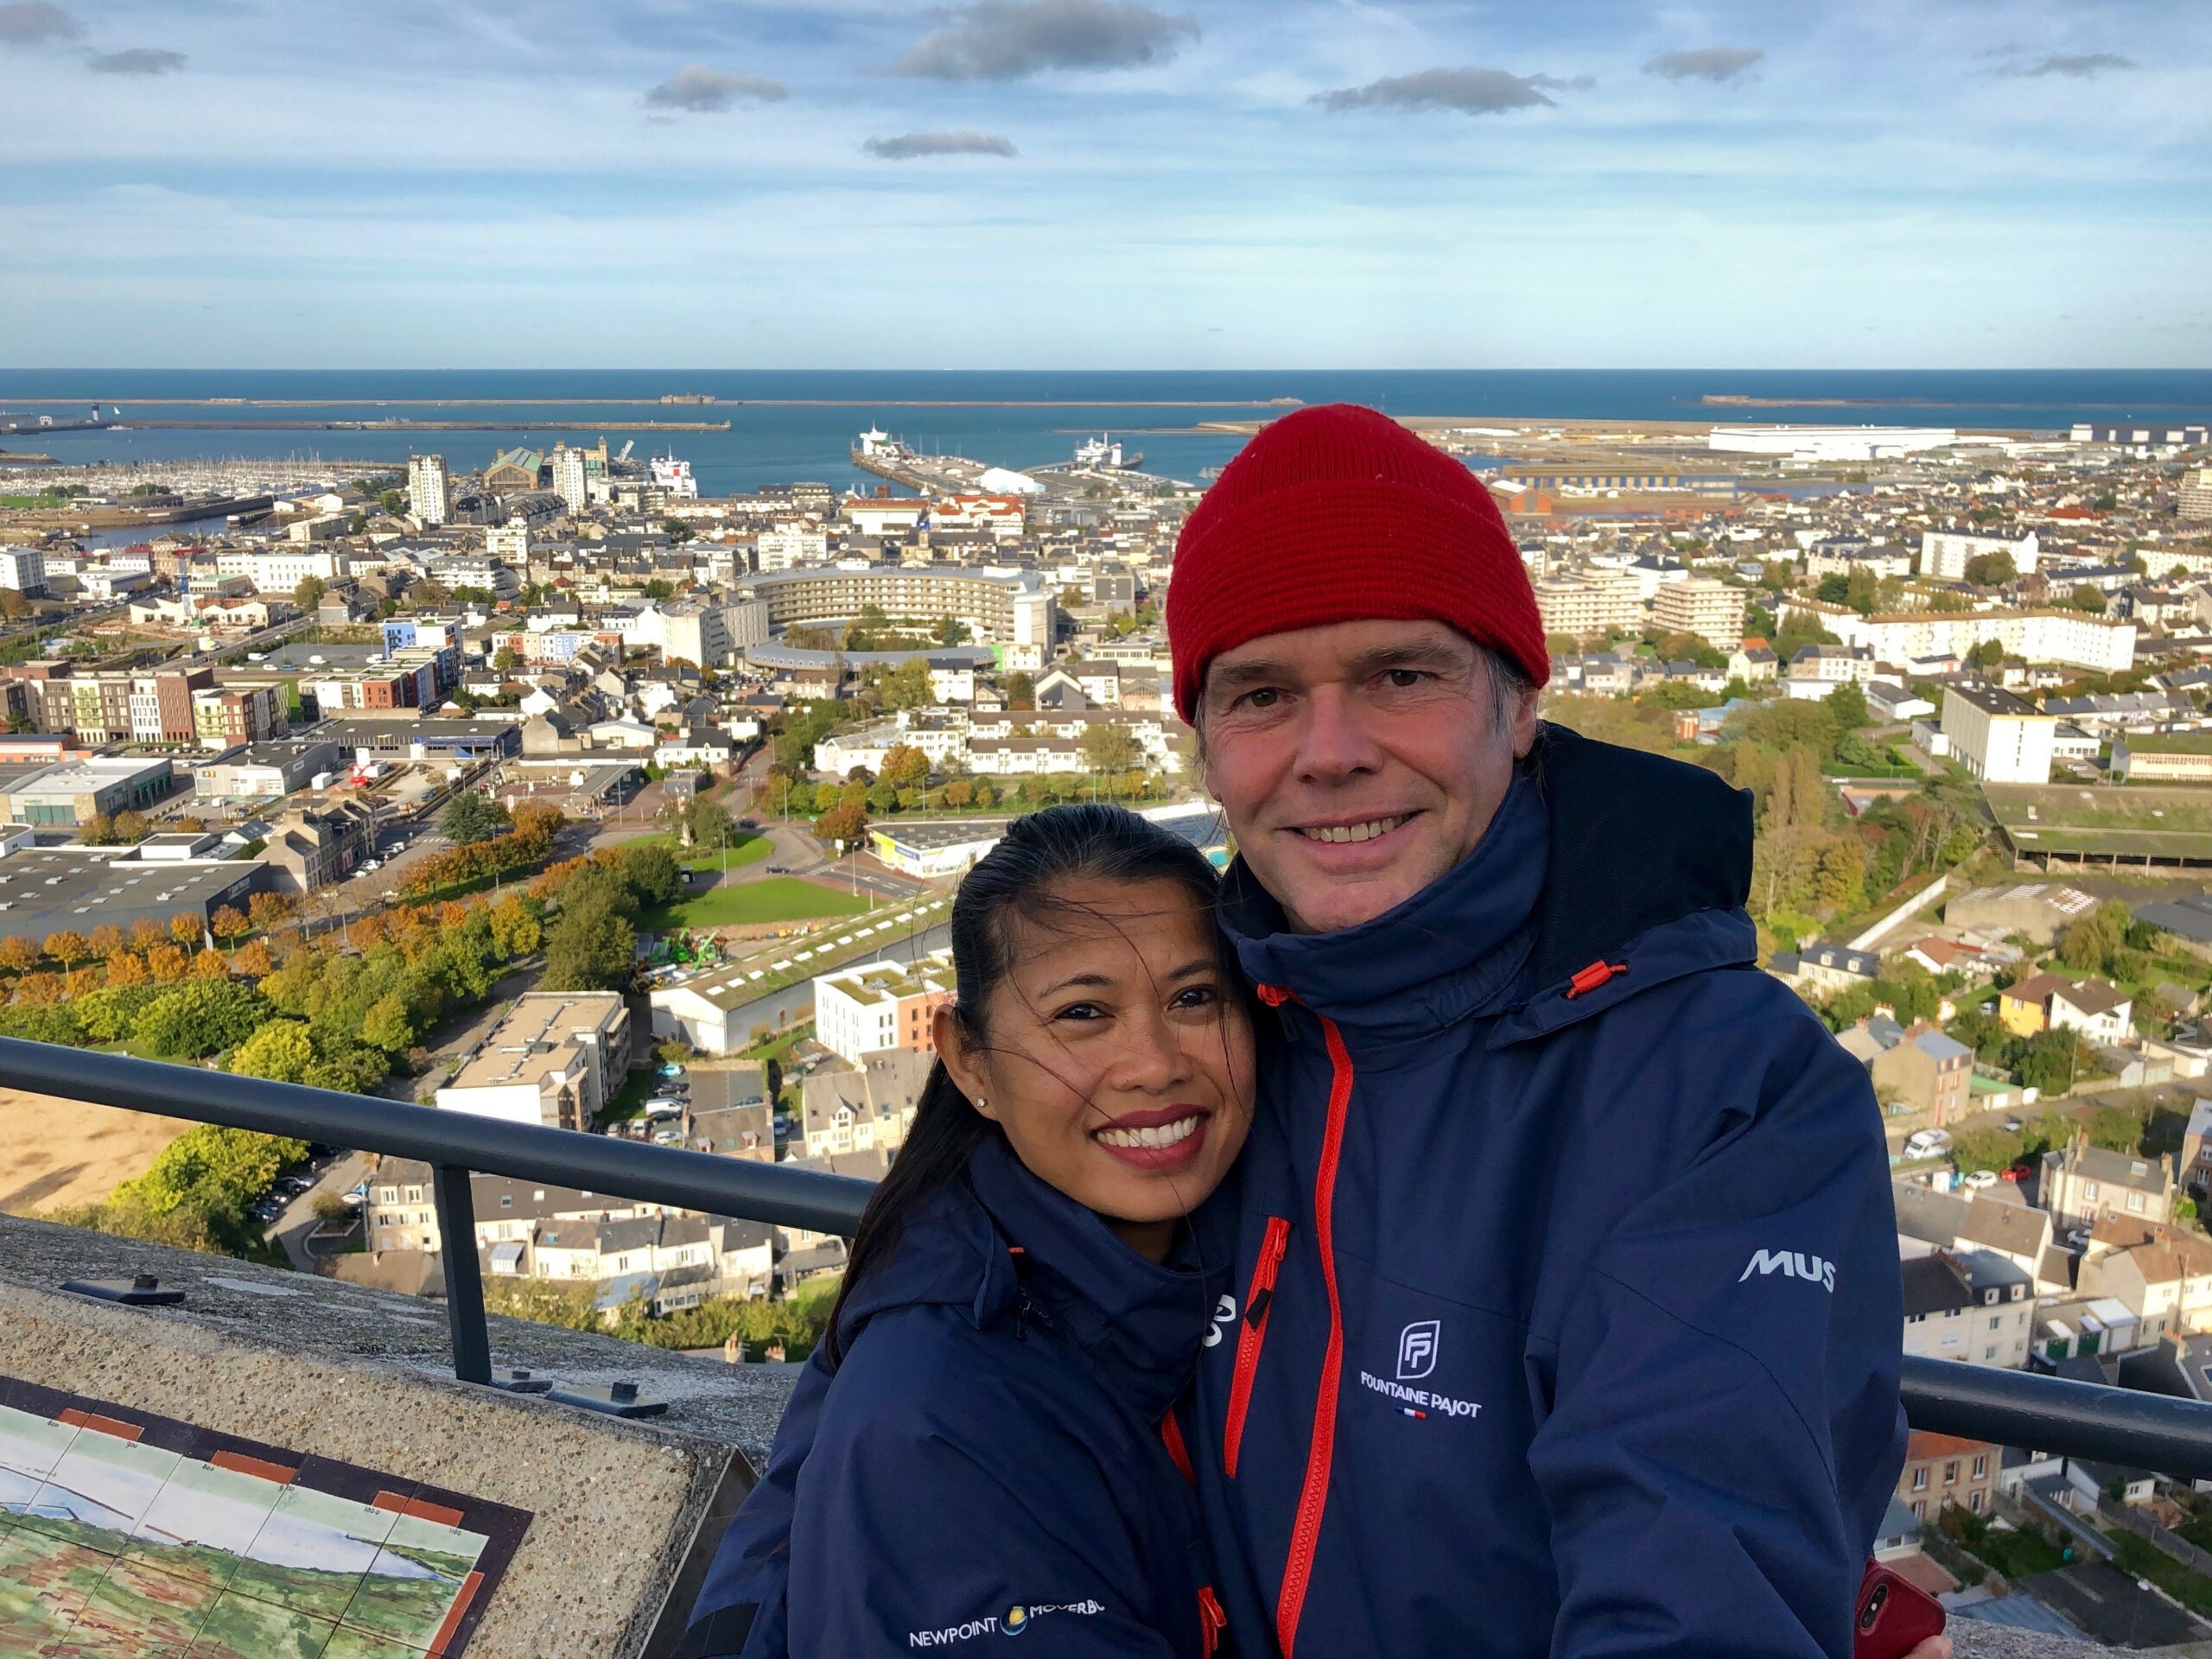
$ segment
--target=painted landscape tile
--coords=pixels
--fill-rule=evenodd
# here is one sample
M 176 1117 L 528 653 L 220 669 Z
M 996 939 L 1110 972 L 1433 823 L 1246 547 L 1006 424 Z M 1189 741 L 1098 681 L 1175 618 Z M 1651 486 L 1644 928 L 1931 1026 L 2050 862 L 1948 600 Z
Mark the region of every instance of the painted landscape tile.
M 0 1521 L 10 1525 L 19 1512 L 28 1507 L 77 1433 L 77 1427 L 6 1406 L 0 1406 Z
M 85 1533 L 96 1532 L 114 1541 L 110 1553 L 118 1554 L 181 1459 L 177 1452 L 90 1429 L 79 1433 L 72 1441 L 22 1516 L 22 1525 L 41 1528 L 74 1541 L 91 1543 Z
M 531 1519 L 526 1512 L 330 1460 L 298 1454 L 0 1376 L 0 1655 L 58 1659 L 423 1659 L 460 1656 Z
M 147 1568 L 127 1560 L 118 1560 L 57 1644 L 40 1650 L 52 1659 L 105 1659 L 125 1655 L 140 1659 L 184 1659 L 202 1628 L 219 1592 L 205 1586 Z
M 219 1589 L 228 1584 L 242 1557 L 247 1555 L 279 1502 L 291 1489 L 271 1479 L 217 1466 L 203 1460 L 181 1464 L 141 1519 L 124 1553 L 128 1557 Z
M 399 1640 L 417 1649 L 428 1649 L 468 1581 L 488 1540 L 484 1535 L 457 1527 L 410 1515 L 400 1517 L 344 1618 L 347 1626 Z
M 219 1598 L 190 1652 L 193 1659 L 321 1659 L 336 1626 L 330 1621 L 228 1592 Z
M 0 1653 L 36 1653 L 39 1643 L 62 1636 L 104 1580 L 113 1558 L 55 1539 L 44 1533 L 18 1528 L 0 1539 Z

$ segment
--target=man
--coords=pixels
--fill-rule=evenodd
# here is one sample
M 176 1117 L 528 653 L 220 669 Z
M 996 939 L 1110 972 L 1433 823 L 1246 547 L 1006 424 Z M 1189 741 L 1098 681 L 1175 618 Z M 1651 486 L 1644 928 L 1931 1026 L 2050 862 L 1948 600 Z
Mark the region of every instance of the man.
M 1848 1659 L 1854 1590 L 1901 1465 L 1900 1294 L 1884 1141 L 1868 1081 L 1801 1003 L 1754 966 L 1749 799 L 1702 769 L 1585 741 L 1536 718 L 1548 664 L 1532 588 L 1488 491 L 1464 467 L 1371 410 L 1309 409 L 1269 424 L 1225 471 L 1183 531 L 1166 605 L 1178 709 L 1198 729 L 1202 772 L 1236 837 L 1223 922 L 1281 1030 L 1262 1052 L 1259 1118 L 1237 1178 L 1207 1207 L 1200 1238 L 1235 1264 L 1185 1426 L 1238 1654 Z

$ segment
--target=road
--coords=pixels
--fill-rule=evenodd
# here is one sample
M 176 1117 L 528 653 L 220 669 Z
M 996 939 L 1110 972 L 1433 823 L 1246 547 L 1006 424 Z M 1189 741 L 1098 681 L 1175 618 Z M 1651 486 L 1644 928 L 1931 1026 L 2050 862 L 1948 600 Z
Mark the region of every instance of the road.
M 802 1009 L 811 1007 L 813 1001 L 812 980 L 807 979 L 732 1009 L 727 1016 L 726 1029 L 735 1033 L 765 1024 L 772 1026 L 787 1023 Z M 902 935 L 876 953 L 876 958 L 906 963 L 950 944 L 950 925 L 941 923 L 915 936 L 910 942 Z
M 307 1249 L 307 1239 L 319 1224 L 313 1207 L 316 1199 L 324 1193 L 344 1194 L 365 1179 L 369 1172 L 365 1155 L 357 1152 L 343 1152 L 322 1170 L 317 1184 L 292 1201 L 264 1231 L 264 1239 L 280 1243 L 295 1270 L 310 1273 L 318 1272 L 316 1260 Z

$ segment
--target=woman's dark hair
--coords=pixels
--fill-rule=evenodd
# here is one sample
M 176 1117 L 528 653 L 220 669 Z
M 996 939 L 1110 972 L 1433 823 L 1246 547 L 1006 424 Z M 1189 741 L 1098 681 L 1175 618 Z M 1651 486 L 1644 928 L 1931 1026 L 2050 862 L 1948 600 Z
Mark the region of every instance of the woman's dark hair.
M 1015 924 L 1047 918 L 1060 903 L 1052 891 L 1058 883 L 1083 880 L 1135 883 L 1159 880 L 1178 884 L 1211 916 L 1219 880 L 1208 859 L 1191 842 L 1121 806 L 1071 804 L 1052 807 L 1013 820 L 999 843 L 964 876 L 954 900 L 949 928 L 957 987 L 954 1014 L 966 1040 L 980 1048 L 989 1041 L 987 1008 L 1014 963 Z M 979 1141 L 1003 1132 L 969 1103 L 939 1059 L 932 1065 L 906 1138 L 858 1221 L 844 1274 L 823 1343 L 833 1368 L 843 1357 L 842 1312 L 857 1283 L 890 1253 L 906 1217 L 924 1198 L 958 1179 Z

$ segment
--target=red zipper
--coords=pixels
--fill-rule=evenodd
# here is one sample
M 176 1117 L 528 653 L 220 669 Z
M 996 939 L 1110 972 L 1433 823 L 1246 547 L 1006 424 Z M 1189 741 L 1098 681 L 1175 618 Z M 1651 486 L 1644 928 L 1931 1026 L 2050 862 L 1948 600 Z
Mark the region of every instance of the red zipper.
M 1224 1471 L 1228 1478 L 1236 1476 L 1251 1391 L 1265 1336 L 1279 1270 L 1287 1248 L 1291 1224 L 1284 1217 L 1268 1218 L 1259 1256 L 1255 1265 L 1239 1332 L 1224 1432 Z
M 1211 1586 L 1204 1586 L 1199 1589 L 1198 1597 L 1202 1637 L 1202 1654 L 1208 1659 L 1217 1652 L 1221 1636 L 1227 1627 L 1226 1614 L 1221 1607 Z
M 1276 1625 L 1282 1659 L 1293 1659 L 1296 1633 L 1310 1580 L 1328 1491 L 1342 1363 L 1343 1333 L 1340 1301 L 1333 1258 L 1332 1200 L 1345 1120 L 1354 1079 L 1354 1067 L 1338 1028 L 1332 1020 L 1319 1016 L 1332 1070 L 1332 1088 L 1314 1191 L 1315 1236 L 1329 1308 L 1329 1332 L 1319 1377 L 1307 1464 L 1278 1598 Z
M 1188 1484 L 1195 1485 L 1195 1471 L 1172 1407 L 1159 1426 L 1160 1435 L 1171 1460 Z

